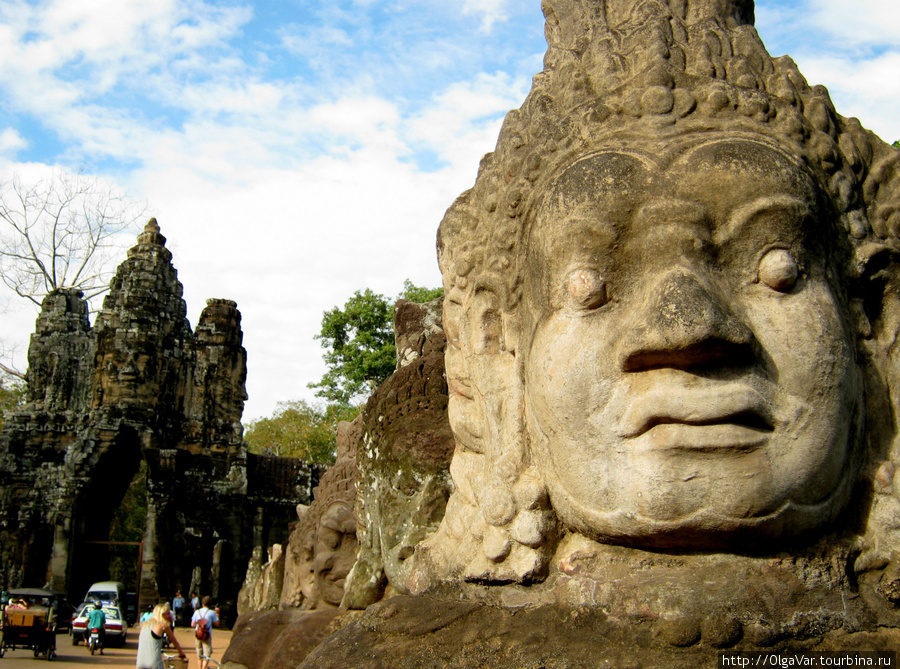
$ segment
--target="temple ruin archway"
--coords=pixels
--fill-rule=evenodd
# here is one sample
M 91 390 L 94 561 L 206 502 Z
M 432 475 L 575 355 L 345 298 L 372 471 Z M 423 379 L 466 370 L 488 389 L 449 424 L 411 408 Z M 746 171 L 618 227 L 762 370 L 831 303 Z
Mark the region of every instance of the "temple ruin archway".
M 111 529 L 116 512 L 120 509 L 131 485 L 140 471 L 143 458 L 139 434 L 134 429 L 127 426 L 117 433 L 109 448 L 102 452 L 92 470 L 91 476 L 79 491 L 72 509 L 72 526 L 71 553 L 68 582 L 70 592 L 85 592 L 92 583 L 105 580 L 121 580 L 113 574 L 110 546 L 125 543 L 112 536 Z M 125 584 L 129 591 L 135 591 L 140 585 L 136 582 Z

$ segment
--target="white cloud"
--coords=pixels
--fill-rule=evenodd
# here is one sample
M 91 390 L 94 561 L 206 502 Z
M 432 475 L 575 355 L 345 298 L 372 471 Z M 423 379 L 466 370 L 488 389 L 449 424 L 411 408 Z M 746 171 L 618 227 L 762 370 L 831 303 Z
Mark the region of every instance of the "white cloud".
M 28 147 L 28 142 L 19 133 L 15 128 L 7 127 L 0 132 L 0 156 L 11 156 Z
M 490 33 L 495 23 L 503 21 L 508 18 L 507 11 L 507 0 L 464 0 L 462 9 L 464 15 L 482 15 L 481 31 L 485 33 Z
M 864 45 L 868 47 L 889 45 L 895 47 L 900 46 L 900 33 L 897 28 L 900 24 L 900 4 L 894 0 L 816 0 L 812 2 L 807 0 L 806 6 L 811 14 L 811 24 L 828 32 L 845 45 Z
M 494 146 L 505 111 L 520 106 L 528 91 L 529 81 L 523 79 L 515 80 L 505 73 L 497 73 L 492 75 L 482 74 L 470 81 L 454 83 L 434 98 L 431 104 L 418 116 L 410 122 L 410 134 L 413 139 L 429 146 L 436 151 L 441 159 L 455 165 L 470 165 L 474 175 L 481 154 L 475 155 L 472 150 L 483 153 Z
M 857 116 L 864 126 L 873 130 L 889 143 L 900 138 L 900 73 L 900 32 L 895 27 L 900 24 L 900 3 L 877 0 L 808 0 L 801 3 L 783 3 L 779 0 L 758 0 L 757 5 L 757 27 L 772 55 L 791 54 L 810 84 L 823 84 L 828 88 L 837 110 L 842 116 Z
M 119 84 L 129 89 L 154 70 L 178 69 L 184 59 L 195 58 L 197 50 L 221 48 L 252 15 L 248 8 L 218 8 L 197 0 L 95 0 L 88 2 L 57 1 L 40 5 L 6 2 L 0 3 L 0 63 L 0 84 L 14 103 L 24 110 L 35 113 L 51 113 L 83 100 L 92 100 Z M 221 56 L 211 55 L 196 65 L 197 73 L 209 76 Z
M 197 0 L 55 0 L 38 4 L 0 0 L 0 93 L 16 113 L 31 116 L 66 146 L 58 160 L 108 162 L 131 193 L 149 200 L 172 250 L 194 324 L 208 297 L 235 298 L 241 310 L 249 363 L 247 419 L 268 414 L 278 400 L 313 397 L 306 385 L 325 372 L 316 335 L 322 314 L 364 286 L 393 297 L 405 278 L 433 287 L 440 282 L 434 251 L 436 227 L 447 206 L 473 182 L 481 155 L 493 148 L 503 113 L 521 104 L 544 46 L 533 0 L 463 0 L 461 22 L 459 6 L 434 8 L 430 0 L 327 2 L 304 2 L 305 16 L 288 14 L 248 48 L 240 33 L 256 28 L 249 6 L 226 7 Z M 886 78 L 900 66 L 886 54 L 880 61 L 858 61 L 843 53 L 808 50 L 797 59 L 811 82 L 828 84 L 836 98 L 845 86 L 850 97 L 893 111 L 897 95 Z M 0 135 L 0 160 L 23 152 L 35 139 L 9 121 Z M 427 21 L 435 16 L 458 27 L 480 21 L 482 33 L 455 34 Z M 24 342 L 35 318 L 31 314 L 17 324 Z M 6 316 L 0 323 L 0 339 L 14 326 Z M 782 13 L 769 18 L 800 21 L 800 13 Z M 795 24 L 790 33 L 807 35 L 808 23 Z M 856 113 L 850 102 L 837 106 L 844 115 Z M 32 165 L 0 166 L 0 175 Z M 779 4 L 760 1 L 760 16 Z M 278 69 L 278 79 L 268 78 L 263 66 Z M 863 123 L 884 131 L 860 111 Z M 425 164 L 423 154 L 440 159 Z

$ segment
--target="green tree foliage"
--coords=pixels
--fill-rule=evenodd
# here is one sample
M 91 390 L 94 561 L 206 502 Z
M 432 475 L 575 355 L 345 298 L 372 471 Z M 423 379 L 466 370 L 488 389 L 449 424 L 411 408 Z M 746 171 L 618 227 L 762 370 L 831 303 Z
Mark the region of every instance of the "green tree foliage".
M 894 141 L 892 145 L 895 148 L 900 148 L 900 140 L 896 140 L 898 141 Z
M 367 289 L 355 292 L 342 309 L 336 307 L 324 313 L 320 332 L 316 337 L 327 351 L 322 355 L 329 369 L 318 383 L 310 384 L 311 388 L 318 388 L 316 395 L 334 403 L 345 405 L 350 404 L 353 399 L 369 394 L 377 384 L 391 374 L 395 365 L 395 353 L 392 322 L 392 305 L 385 296 Z
M 147 491 L 147 463 L 142 460 L 139 468 L 114 515 L 110 527 L 110 541 L 119 542 L 139 542 L 143 540 L 148 510 Z M 137 555 L 135 547 L 122 548 L 125 554 L 117 553 L 112 555 L 110 562 L 110 577 L 114 580 L 122 581 L 130 588 L 134 588 L 137 581 Z
M 403 286 L 403 290 L 398 299 L 405 299 L 414 302 L 421 303 L 428 302 L 443 296 L 443 287 L 433 288 L 427 288 L 414 285 L 409 279 L 405 279 Z
M 26 393 L 26 388 L 25 383 L 13 376 L 0 376 L 0 429 L 5 422 L 6 415 L 24 404 Z
M 396 360 L 393 327 L 393 306 L 395 301 L 367 289 L 355 292 L 342 308 L 335 307 L 324 314 L 320 333 L 316 337 L 327 351 L 322 355 L 329 369 L 319 382 L 310 384 L 310 388 L 318 388 L 316 395 L 338 405 L 348 405 L 365 397 L 395 370 Z M 443 288 L 430 289 L 417 286 L 406 279 L 403 290 L 397 299 L 407 299 L 418 302 L 428 301 L 443 295 Z
M 336 454 L 336 436 L 337 424 L 341 421 L 351 421 L 359 414 L 359 408 L 346 405 L 332 405 L 321 408 L 300 400 L 279 403 L 272 417 L 259 419 L 250 423 L 244 432 L 250 453 L 300 458 L 308 462 L 330 464 L 334 462 Z

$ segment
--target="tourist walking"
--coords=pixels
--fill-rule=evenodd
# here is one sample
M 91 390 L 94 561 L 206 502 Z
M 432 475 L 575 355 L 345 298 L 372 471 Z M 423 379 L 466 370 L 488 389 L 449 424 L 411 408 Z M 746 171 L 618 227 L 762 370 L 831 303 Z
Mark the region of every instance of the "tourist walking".
M 174 616 L 175 625 L 185 625 L 184 607 L 185 605 L 185 600 L 180 591 L 176 591 L 175 596 L 172 602 L 172 609 Z
M 170 605 L 166 603 L 161 603 L 154 608 L 149 619 L 142 625 L 139 636 L 136 664 L 136 669 L 164 669 L 162 650 L 164 641 L 167 636 L 170 643 L 175 646 L 181 659 L 187 659 L 181 645 L 175 636 L 174 629 L 170 624 L 169 619 Z
M 207 669 L 209 659 L 212 653 L 212 638 L 211 634 L 213 626 L 218 626 L 219 620 L 217 613 L 208 607 L 211 600 L 210 596 L 204 596 L 201 601 L 201 607 L 194 613 L 191 621 L 191 625 L 195 631 L 195 646 L 199 660 L 199 669 Z

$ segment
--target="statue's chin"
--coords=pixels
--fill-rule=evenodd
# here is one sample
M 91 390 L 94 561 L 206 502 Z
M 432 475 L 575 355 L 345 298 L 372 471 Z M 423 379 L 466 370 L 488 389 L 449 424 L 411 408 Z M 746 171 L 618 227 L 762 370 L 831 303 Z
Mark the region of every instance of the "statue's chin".
M 775 552 L 798 541 L 809 540 L 824 531 L 846 505 L 850 486 L 845 478 L 829 497 L 815 504 L 798 504 L 790 499 L 770 514 L 745 517 L 730 516 L 715 508 L 699 508 L 690 514 L 675 518 L 659 519 L 624 510 L 602 511 L 587 508 L 565 495 L 556 494 L 551 485 L 551 499 L 558 516 L 565 526 L 598 542 L 640 548 L 670 550 L 726 550 L 730 552 Z

